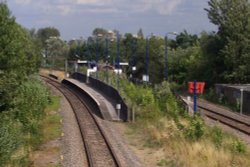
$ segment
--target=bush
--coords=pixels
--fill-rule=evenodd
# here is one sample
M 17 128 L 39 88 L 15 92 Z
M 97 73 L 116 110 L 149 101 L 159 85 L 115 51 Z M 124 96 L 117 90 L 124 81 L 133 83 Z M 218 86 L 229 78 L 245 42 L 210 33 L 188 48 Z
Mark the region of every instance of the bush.
M 45 107 L 48 103 L 49 99 L 49 95 L 45 87 L 37 80 L 33 78 L 29 78 L 31 79 L 27 81 L 22 84 L 18 89 L 18 94 L 15 98 L 14 100 L 15 112 L 16 119 L 20 121 L 21 122 L 23 126 L 23 130 L 32 134 L 37 134 L 39 129 L 38 123 L 44 116 L 44 111 Z
M 247 149 L 246 150 L 246 145 L 244 143 L 237 139 L 238 140 L 235 140 L 232 144 L 232 149 L 231 149 L 233 153 L 236 153 L 245 154 Z
M 212 128 L 211 134 L 212 140 L 216 147 L 216 148 L 220 148 L 222 144 L 223 138 L 223 133 L 221 129 L 217 127 L 213 127 L 215 128 Z
M 17 150 L 22 143 L 22 139 L 21 136 L 22 136 L 19 124 L 13 120 L 6 117 L 5 114 L 1 113 L 0 116 L 0 167 L 5 166 L 6 163 L 10 162 L 12 154 Z
M 202 120 L 197 116 L 196 115 L 193 119 L 192 117 L 189 127 L 186 128 L 184 133 L 185 133 L 186 138 L 190 139 L 191 140 L 198 140 L 203 136 L 204 132 L 204 124 Z
M 33 78 L 28 78 L 30 79 L 20 84 L 20 85 L 17 89 L 17 94 L 13 100 L 11 106 L 13 107 L 7 111 L 3 112 L 5 113 L 0 113 L 0 167 L 5 165 L 10 162 L 26 162 L 27 156 L 27 152 L 13 159 L 13 155 L 15 155 L 18 149 L 25 148 L 26 145 L 30 146 L 34 148 L 40 143 L 42 134 L 40 131 L 40 123 L 44 115 L 44 111 L 45 107 L 48 103 L 48 97 L 49 95 L 46 89 L 37 79 Z

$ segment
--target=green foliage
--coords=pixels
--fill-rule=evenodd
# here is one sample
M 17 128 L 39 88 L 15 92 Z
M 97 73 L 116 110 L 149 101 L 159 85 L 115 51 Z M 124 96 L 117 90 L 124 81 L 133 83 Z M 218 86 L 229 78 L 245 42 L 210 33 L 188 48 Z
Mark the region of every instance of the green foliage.
M 204 134 L 204 124 L 201 118 L 197 116 L 196 116 L 192 118 L 189 125 L 185 130 L 185 135 L 187 139 L 194 140 L 199 140 Z
M 178 119 L 181 109 L 178 105 L 176 99 L 172 93 L 170 89 L 170 85 L 169 83 L 164 81 L 161 85 L 156 85 L 154 89 L 154 95 L 156 98 L 161 111 L 165 114 L 171 117 L 177 122 L 178 122 Z
M 224 80 L 228 82 L 240 83 L 246 83 L 250 81 L 249 73 L 250 75 L 249 67 L 250 53 L 249 55 L 250 45 L 249 46 L 250 40 L 249 36 L 250 28 L 250 5 L 248 0 L 232 0 L 234 1 L 226 0 L 210 0 L 208 3 L 210 8 L 205 10 L 208 12 L 208 16 L 211 22 L 218 26 L 219 29 L 218 34 L 220 38 L 222 44 L 222 48 L 216 55 L 222 54 L 222 58 L 225 63 L 226 64 L 222 66 L 226 69 L 222 74 L 220 73 L 219 75 L 223 75 Z
M 29 78 L 31 79 L 23 83 L 17 88 L 17 95 L 13 100 L 12 107 L 13 109 L 11 111 L 0 113 L 0 164 L 4 165 L 9 162 L 13 154 L 19 149 L 24 146 L 29 145 L 32 147 L 36 147 L 41 141 L 42 132 L 40 131 L 41 125 L 41 120 L 44 116 L 44 109 L 48 102 L 48 94 L 47 90 L 43 87 L 41 83 L 34 78 Z M 25 161 L 24 155 L 19 158 L 14 161 Z
M 246 145 L 241 141 L 237 139 L 238 140 L 235 140 L 232 144 L 231 148 L 232 152 L 236 153 L 239 154 L 237 153 L 241 154 L 245 154 L 247 149 Z
M 64 69 L 64 65 L 67 53 L 68 53 L 68 48 L 64 41 L 57 37 L 52 37 L 46 40 L 46 66 L 50 65 L 49 66 L 55 69 Z
M 216 147 L 216 148 L 220 148 L 222 145 L 223 137 L 223 133 L 221 128 L 216 127 L 212 128 L 211 133 L 211 135 L 210 133 L 212 140 Z
M 25 131 L 34 134 L 39 130 L 39 126 L 37 125 L 38 121 L 42 119 L 44 115 L 44 111 L 43 111 L 45 107 L 48 103 L 48 96 L 49 96 L 47 91 L 42 84 L 33 78 L 30 78 L 30 80 L 25 82 L 21 85 L 20 86 L 17 91 L 18 93 L 16 97 L 14 99 L 14 105 L 16 108 L 15 113 L 16 119 L 17 119 L 23 124 L 24 128 Z
M 61 119 L 63 119 L 59 116 L 57 111 L 59 110 L 60 106 L 60 97 L 58 96 L 50 96 L 49 99 L 49 104 L 46 108 L 45 111 L 46 115 L 45 119 L 42 120 L 42 128 L 44 132 L 43 137 L 43 142 L 44 142 L 55 139 L 61 136 Z
M 174 160 L 170 160 L 162 159 L 157 163 L 157 166 L 170 167 L 174 167 L 178 166 Z
M 9 162 L 10 162 L 12 154 L 19 148 L 23 141 L 21 135 L 20 125 L 18 122 L 18 121 L 8 118 L 8 117 L 6 114 L 0 113 L 0 167 L 6 166 L 4 165 Z
M 163 144 L 164 143 L 160 140 L 158 140 L 153 136 L 148 135 L 147 139 L 145 141 L 144 147 L 153 148 L 160 148 Z
M 15 18 L 10 15 L 10 11 L 5 3 L 0 3 L 0 35 L 1 33 L 0 40 L 0 63 L 1 61 L 0 70 L 0 112 L 8 110 L 12 107 L 10 103 L 13 98 L 15 97 L 17 92 L 16 89 L 24 80 L 26 80 L 29 75 L 37 72 L 40 59 L 37 53 L 36 48 L 32 42 L 31 38 L 28 32 L 15 22 Z
M 181 49 L 185 49 L 187 48 L 195 45 L 198 40 L 198 36 L 197 35 L 193 35 L 189 34 L 188 33 L 185 29 L 184 32 L 182 32 L 176 36 L 176 42 L 177 46 L 183 48 Z
M 53 27 L 44 27 L 46 28 L 42 28 L 38 29 L 37 34 L 36 32 L 36 37 L 41 45 L 42 48 L 45 48 L 46 46 L 46 40 L 50 38 L 51 37 L 60 37 L 60 33 L 59 30 Z

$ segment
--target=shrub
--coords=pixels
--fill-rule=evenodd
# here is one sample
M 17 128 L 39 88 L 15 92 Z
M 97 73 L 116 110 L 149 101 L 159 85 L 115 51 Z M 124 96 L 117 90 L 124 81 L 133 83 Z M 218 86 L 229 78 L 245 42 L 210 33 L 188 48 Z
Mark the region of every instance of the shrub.
M 241 141 L 237 139 L 238 140 L 235 140 L 232 144 L 232 152 L 235 153 L 245 154 L 247 149 L 246 150 L 246 145 Z
M 19 147 L 22 143 L 21 133 L 20 126 L 18 123 L 13 120 L 6 117 L 5 117 L 3 113 L 1 113 L 0 116 L 0 167 L 5 166 L 6 163 L 10 161 L 11 157 L 11 156 Z
M 48 103 L 49 95 L 45 87 L 37 80 L 33 78 L 31 78 L 31 79 L 23 83 L 18 89 L 18 94 L 15 98 L 14 100 L 15 112 L 16 119 L 20 121 L 21 122 L 23 126 L 23 130 L 32 134 L 37 134 L 39 129 L 38 123 L 44 116 L 44 111 L 45 107 Z
M 197 116 L 196 115 L 193 119 L 192 117 L 189 127 L 186 128 L 184 132 L 186 137 L 187 138 L 193 140 L 197 140 L 201 138 L 203 136 L 204 132 L 204 124 L 202 120 Z
M 212 140 L 216 147 L 216 148 L 220 148 L 222 144 L 223 138 L 223 133 L 221 129 L 217 127 L 213 127 L 215 128 L 212 128 L 211 134 Z

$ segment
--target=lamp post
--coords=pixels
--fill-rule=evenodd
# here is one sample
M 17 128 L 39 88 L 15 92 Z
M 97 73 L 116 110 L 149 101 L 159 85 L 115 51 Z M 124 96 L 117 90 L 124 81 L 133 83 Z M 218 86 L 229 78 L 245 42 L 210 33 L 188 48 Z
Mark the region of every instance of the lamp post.
M 118 31 L 117 34 L 117 65 L 118 69 L 117 84 L 117 88 L 119 92 L 119 87 L 120 73 L 120 35 Z
M 136 65 L 134 64 L 136 64 L 135 61 L 136 45 L 137 47 L 137 45 L 135 37 L 132 44 L 132 79 L 134 76 L 133 75 L 136 70 Z
M 99 48 L 98 43 L 98 37 L 102 37 L 102 34 L 97 34 L 96 37 L 96 79 L 98 79 L 98 55 L 99 57 L 98 52 L 98 46 Z
M 106 36 L 105 41 L 105 59 L 106 69 L 105 67 L 106 71 L 106 83 L 109 83 L 109 76 L 108 71 L 109 57 L 110 59 L 108 48 L 109 50 L 109 39 L 111 43 L 112 42 L 115 40 L 112 38 L 108 38 L 110 37 Z
M 166 32 L 165 39 L 165 80 L 168 81 L 168 48 L 167 50 L 168 44 L 168 34 L 175 35 L 175 36 L 179 34 L 176 32 L 168 32 L 167 34 Z
M 98 79 L 98 35 L 96 38 L 96 79 Z
M 243 95 L 244 91 L 243 93 L 244 89 L 242 88 L 240 89 L 241 95 L 240 108 L 240 114 L 242 114 L 243 110 Z
M 91 58 L 89 47 L 89 40 L 91 39 L 88 38 L 86 43 L 87 51 L 87 63 L 89 69 L 90 67 L 90 56 Z
M 106 60 L 105 59 L 106 63 L 106 83 L 108 83 L 108 39 L 106 36 L 105 43 L 105 58 Z
M 149 59 L 149 39 L 148 38 L 149 34 L 146 38 L 146 50 L 145 65 L 145 75 L 143 77 L 143 81 L 148 82 L 149 82 L 149 75 L 148 71 Z
M 146 41 L 146 80 L 147 82 L 149 77 L 148 76 L 148 68 L 149 54 L 149 41 L 147 36 Z

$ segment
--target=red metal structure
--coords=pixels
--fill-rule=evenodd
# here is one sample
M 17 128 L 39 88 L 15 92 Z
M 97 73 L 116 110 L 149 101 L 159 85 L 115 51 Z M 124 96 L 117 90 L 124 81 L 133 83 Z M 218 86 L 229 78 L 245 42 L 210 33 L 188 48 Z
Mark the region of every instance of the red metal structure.
M 203 94 L 205 85 L 205 82 L 196 82 L 196 93 L 199 94 Z M 193 93 L 194 91 L 194 82 L 188 82 L 188 89 L 189 93 Z

